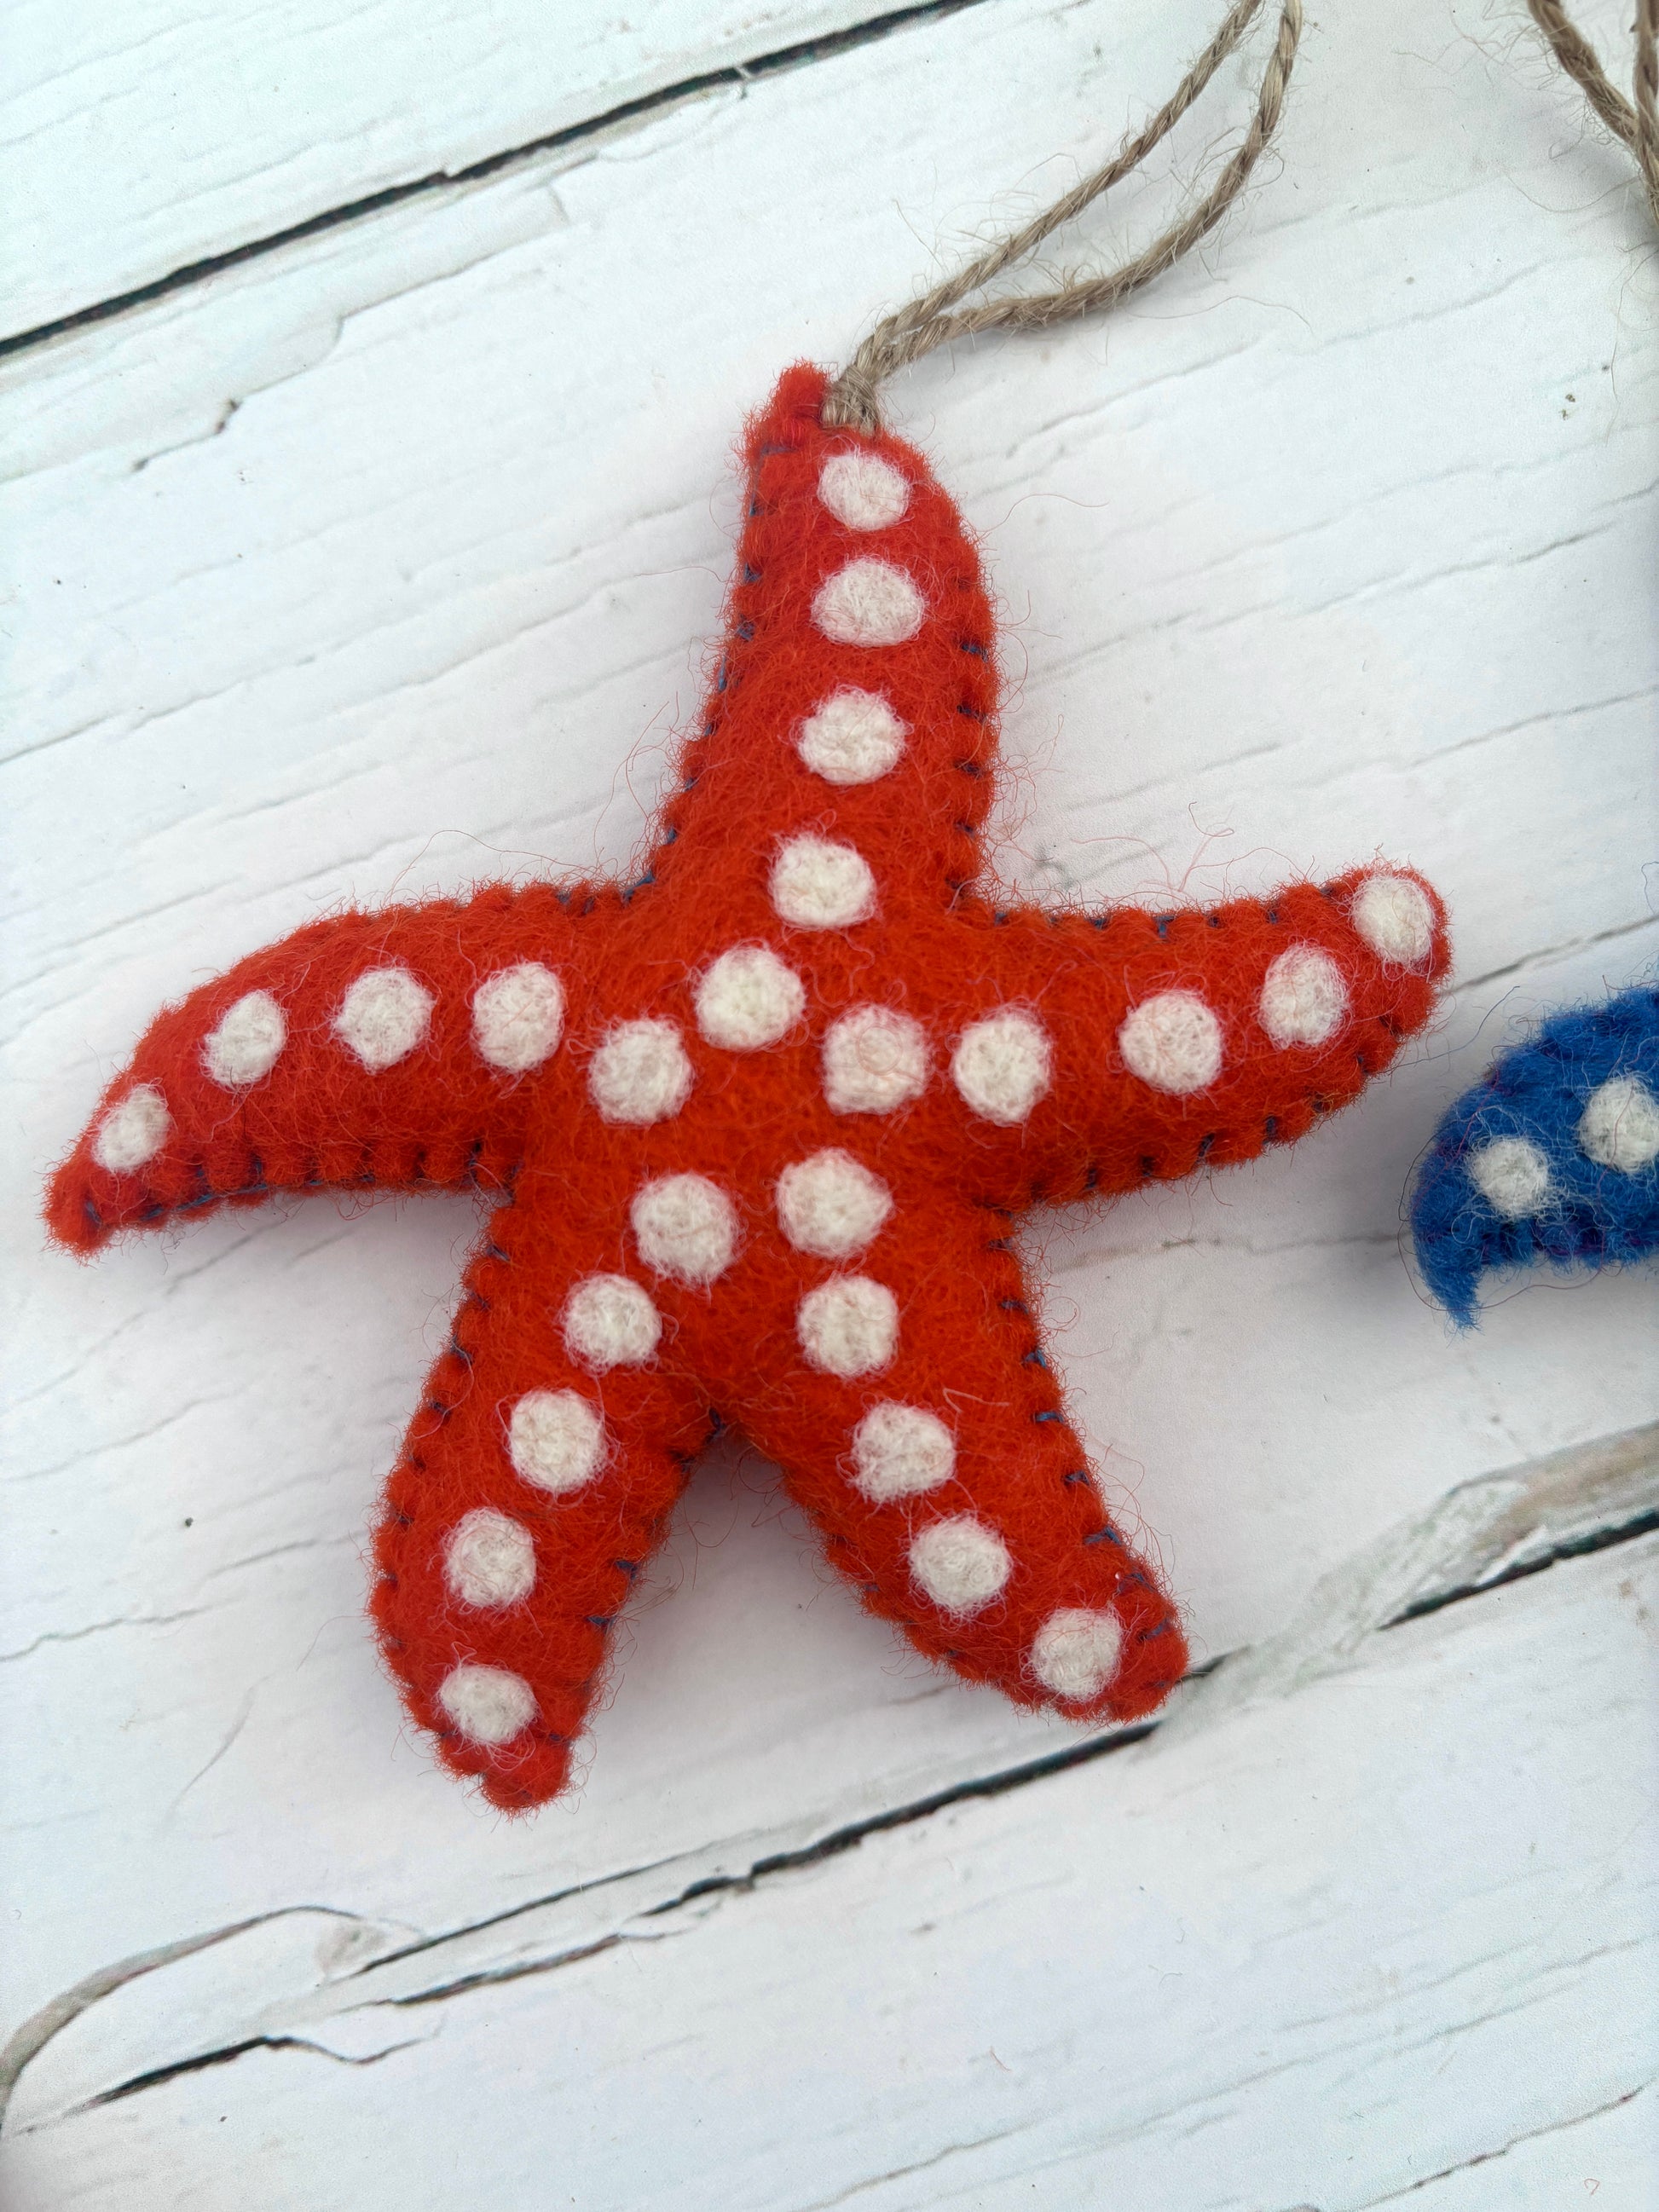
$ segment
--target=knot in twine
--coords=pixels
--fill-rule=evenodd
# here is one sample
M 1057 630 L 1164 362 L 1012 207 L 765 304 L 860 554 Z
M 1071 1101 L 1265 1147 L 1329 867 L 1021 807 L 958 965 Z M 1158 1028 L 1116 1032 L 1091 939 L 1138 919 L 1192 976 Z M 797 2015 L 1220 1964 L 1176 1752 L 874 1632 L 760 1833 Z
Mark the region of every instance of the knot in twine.
M 1283 0 L 1275 40 L 1264 64 L 1254 112 L 1242 140 L 1206 192 L 1161 237 L 1115 269 L 1079 276 L 1046 293 L 1013 291 L 988 297 L 999 277 L 1030 258 L 1042 242 L 1136 168 L 1182 118 L 1259 15 L 1264 0 L 1236 0 L 1233 8 L 1170 99 L 1140 130 L 1127 137 L 1111 159 L 1025 224 L 998 239 L 977 258 L 878 324 L 828 389 L 821 416 L 825 427 L 873 434 L 880 427 L 878 394 L 887 379 L 944 343 L 994 330 L 1036 331 L 1110 307 L 1171 267 L 1215 227 L 1238 197 L 1278 125 L 1303 27 L 1302 0 Z M 961 304 L 976 294 L 984 295 L 969 307 Z

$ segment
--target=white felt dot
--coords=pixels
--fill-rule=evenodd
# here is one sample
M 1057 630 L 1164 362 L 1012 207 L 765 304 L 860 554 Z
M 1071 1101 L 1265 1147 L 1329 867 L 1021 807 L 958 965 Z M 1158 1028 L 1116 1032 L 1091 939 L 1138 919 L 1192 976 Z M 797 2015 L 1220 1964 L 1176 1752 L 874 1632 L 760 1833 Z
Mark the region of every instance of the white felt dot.
M 738 945 L 720 955 L 701 977 L 696 988 L 695 1003 L 699 1030 L 708 1042 L 728 1049 L 750 1052 L 778 1042 L 799 1020 L 805 1010 L 805 993 L 799 975 L 763 944 Z
M 1419 967 L 1428 959 L 1434 940 L 1434 912 L 1426 894 L 1414 880 L 1391 873 L 1380 872 L 1367 877 L 1353 896 L 1350 911 L 1355 928 L 1384 963 L 1404 967 Z
M 730 1266 L 737 1248 L 739 1224 L 732 1202 L 715 1183 L 695 1174 L 679 1174 L 647 1183 L 634 1196 L 629 1217 L 641 1254 L 653 1270 L 694 1285 L 708 1285 Z
M 615 1365 L 643 1364 L 653 1355 L 661 1333 L 661 1318 L 647 1293 L 628 1278 L 613 1274 L 598 1274 L 584 1279 L 572 1290 L 564 1311 L 565 1341 L 574 1357 L 601 1372 Z
M 942 1519 L 919 1531 L 908 1547 L 911 1575 L 923 1592 L 944 1611 L 962 1616 L 978 1611 L 1000 1592 L 1009 1578 L 1012 1565 L 1006 1545 L 996 1533 L 971 1515 L 958 1515 Z
M 924 1492 L 945 1480 L 954 1469 L 954 1442 L 951 1431 L 937 1416 L 920 1407 L 888 1401 L 872 1407 L 854 1431 L 853 1449 L 856 1487 L 872 1501 L 885 1502 Z
M 358 978 L 347 993 L 332 1024 L 337 1034 L 367 1068 L 378 1073 L 408 1056 L 427 1036 L 434 998 L 405 968 L 389 967 L 371 970 Z
M 286 1042 L 286 1021 L 280 1005 L 270 993 L 257 991 L 243 995 L 228 1010 L 204 1042 L 202 1056 L 210 1078 L 225 1088 L 239 1088 L 256 1083 L 270 1072 Z
M 1347 1010 L 1348 994 L 1340 969 L 1328 954 L 1310 945 L 1293 945 L 1273 961 L 1265 977 L 1260 1000 L 1260 1018 L 1273 1043 L 1282 1049 L 1295 1045 L 1318 1045 L 1327 1042 L 1341 1026 Z
M 892 1198 L 885 1182 L 843 1150 L 829 1148 L 785 1169 L 778 1180 L 775 1196 L 779 1217 L 788 1241 L 797 1249 L 826 1259 L 844 1260 L 862 1250 L 871 1242 L 892 1212 Z
M 111 1172 L 130 1173 L 149 1162 L 163 1146 L 171 1128 L 171 1117 L 161 1091 L 152 1085 L 140 1085 L 108 1111 L 100 1124 L 92 1148 L 95 1164 Z
M 1010 1009 L 975 1023 L 964 1030 L 951 1060 L 951 1076 L 960 1096 L 975 1114 L 999 1125 L 1013 1126 L 1024 1121 L 1050 1086 L 1052 1050 L 1043 1026 L 1029 1012 Z
M 821 585 L 812 604 L 812 617 L 821 632 L 836 643 L 864 647 L 891 647 L 914 637 L 924 620 L 925 604 L 914 581 L 903 570 L 879 559 L 860 558 L 849 562 Z
M 1116 1669 L 1122 1643 L 1122 1629 L 1114 1611 L 1066 1608 L 1052 1613 L 1034 1640 L 1030 1655 L 1031 1671 L 1037 1681 L 1060 1698 L 1073 1701 L 1093 1698 L 1104 1688 Z
M 1591 1093 L 1577 1126 L 1577 1142 L 1586 1156 L 1597 1164 L 1626 1175 L 1637 1175 L 1659 1157 L 1659 1101 L 1638 1076 L 1626 1074 L 1611 1077 Z
M 889 1112 L 921 1095 L 927 1080 L 929 1054 L 926 1033 L 913 1018 L 878 1006 L 855 1007 L 833 1023 L 823 1039 L 823 1081 L 827 1103 L 836 1114 Z
M 650 1018 L 617 1024 L 611 1030 L 591 1060 L 588 1075 L 589 1091 L 602 1117 L 611 1122 L 647 1125 L 672 1116 L 681 1109 L 693 1085 L 694 1073 L 677 1026 L 668 1020 Z
M 833 785 L 846 787 L 868 783 L 889 773 L 902 755 L 907 728 L 884 696 L 848 686 L 832 694 L 803 722 L 795 742 L 804 764 Z
M 1496 1211 L 1505 1218 L 1518 1219 L 1534 1214 L 1550 1191 L 1551 1174 L 1548 1158 L 1540 1147 L 1529 1139 L 1516 1136 L 1501 1136 L 1489 1142 L 1469 1156 L 1468 1170 L 1475 1183 Z
M 563 1029 L 564 993 L 559 976 L 540 963 L 524 962 L 496 972 L 478 986 L 472 1000 L 472 1036 L 478 1052 L 489 1064 L 511 1073 L 522 1073 L 542 1064 L 557 1047 Z
M 910 488 L 903 475 L 886 461 L 868 452 L 848 448 L 832 456 L 824 465 L 819 476 L 818 494 L 824 507 L 847 526 L 863 532 L 889 527 L 902 519 L 908 505 Z
M 1175 991 L 1155 995 L 1134 1008 L 1119 1030 L 1118 1047 L 1130 1073 L 1156 1089 L 1179 1095 L 1202 1090 L 1214 1080 L 1222 1065 L 1222 1031 L 1216 1016 L 1202 999 L 1191 993 Z
M 848 927 L 868 919 L 877 907 L 874 879 L 866 862 L 854 847 L 808 834 L 790 838 L 779 850 L 771 870 L 769 888 L 773 906 L 783 920 L 802 928 L 817 929 Z
M 840 1277 L 807 1293 L 799 1303 L 797 1317 L 798 1336 L 811 1365 L 846 1379 L 877 1371 L 890 1364 L 898 1341 L 898 1309 L 892 1291 L 866 1277 Z
M 494 1509 L 481 1508 L 467 1513 L 451 1533 L 445 1544 L 444 1571 L 449 1590 L 460 1602 L 472 1607 L 498 1609 L 514 1605 L 528 1595 L 534 1585 L 536 1572 L 534 1542 L 530 1532 L 522 1523 Z
M 473 1742 L 492 1747 L 501 1746 L 518 1735 L 536 1717 L 538 1709 L 533 1692 L 521 1676 L 506 1670 L 469 1662 L 456 1665 L 447 1676 L 438 1692 L 438 1702 L 459 1732 Z
M 605 1455 L 605 1436 L 598 1411 L 577 1392 L 567 1389 L 556 1392 L 539 1390 L 525 1393 L 514 1406 L 508 1425 L 508 1451 L 514 1470 L 525 1480 L 556 1496 L 583 1486 L 598 1472 Z

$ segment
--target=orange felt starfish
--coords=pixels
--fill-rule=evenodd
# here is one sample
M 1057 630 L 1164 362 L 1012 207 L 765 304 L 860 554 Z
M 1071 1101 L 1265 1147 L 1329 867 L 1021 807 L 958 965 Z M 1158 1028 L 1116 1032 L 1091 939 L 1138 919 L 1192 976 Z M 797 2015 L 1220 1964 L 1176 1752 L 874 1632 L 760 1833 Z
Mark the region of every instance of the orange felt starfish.
M 1448 955 L 1439 902 L 1413 874 L 1382 866 L 1208 911 L 999 909 L 974 888 L 994 765 L 994 638 L 975 557 L 952 506 L 908 446 L 825 430 L 817 370 L 787 373 L 749 436 L 750 500 L 720 672 L 640 881 L 488 889 L 470 901 L 337 916 L 251 958 L 159 1018 L 52 1187 L 48 1220 L 62 1243 L 88 1253 L 114 1233 L 284 1191 L 474 1188 L 492 1207 L 454 1322 L 387 1489 L 372 1608 L 411 1714 L 497 1806 L 524 1808 L 559 1791 L 601 1674 L 607 1632 L 668 1519 L 691 1454 L 727 1418 L 775 1461 L 864 1601 L 961 1674 L 1082 1720 L 1129 1719 L 1154 1707 L 1182 1673 L 1186 1652 L 1171 1601 L 1113 1525 L 1045 1358 L 1010 1230 L 1018 1211 L 1253 1158 L 1350 1099 L 1426 1018 Z

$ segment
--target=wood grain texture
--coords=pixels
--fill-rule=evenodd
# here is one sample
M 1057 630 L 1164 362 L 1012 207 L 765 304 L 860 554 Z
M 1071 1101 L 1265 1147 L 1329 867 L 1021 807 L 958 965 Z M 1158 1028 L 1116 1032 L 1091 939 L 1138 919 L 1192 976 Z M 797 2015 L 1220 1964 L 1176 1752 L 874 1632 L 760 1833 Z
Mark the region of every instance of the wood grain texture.
M 180 0 L 137 0 L 118 10 L 24 0 L 9 13 L 7 90 L 0 103 L 0 185 L 7 204 L 5 335 L 38 327 L 380 195 L 436 183 L 721 73 L 740 74 L 882 13 L 853 0 L 639 0 L 622 9 L 604 0 L 562 0 L 556 15 L 531 0 L 430 0 L 416 9 L 379 0 L 341 6 L 336 0 L 232 0 L 204 12 Z
M 155 1977 L 132 2015 L 125 1978 L 21 2076 L 38 2117 L 306 1999 L 329 1961 L 455 1942 L 494 1975 L 500 1939 L 458 1935 L 519 1912 L 537 1959 L 615 1933 L 698 1882 L 1061 1752 L 1074 1739 L 898 1658 L 885 1631 L 857 1614 L 773 1499 L 767 1470 L 732 1450 L 700 1476 L 640 1616 L 584 1796 L 533 1824 L 501 1825 L 439 1778 L 406 1741 L 361 1618 L 362 1529 L 421 1376 L 446 1327 L 471 1211 L 314 1208 L 116 1254 L 94 1271 L 38 1255 L 37 1182 L 153 1007 L 240 953 L 353 896 L 369 902 L 497 873 L 622 862 L 639 840 L 671 731 L 694 707 L 735 514 L 727 458 L 738 416 L 796 353 L 842 350 L 870 312 L 901 295 L 926 246 L 979 219 L 994 143 L 1000 179 L 1030 198 L 1161 94 L 1209 25 L 1200 0 L 996 3 L 348 225 L 6 364 L 5 1310 L 11 1440 L 1 1747 L 9 1889 L 4 2034 L 135 1955 L 248 1924 Z M 1401 1527 L 1453 1542 L 1439 1516 L 1457 1486 L 1650 1421 L 1655 1413 L 1651 1279 L 1534 1282 L 1458 1340 L 1415 1294 L 1397 1246 L 1411 1164 L 1440 1110 L 1519 1023 L 1563 998 L 1626 981 L 1658 953 L 1650 852 L 1656 377 L 1636 324 L 1650 311 L 1653 265 L 1620 161 L 1506 40 L 1426 0 L 1314 28 L 1286 125 L 1283 175 L 1136 311 L 1049 341 L 927 364 L 894 393 L 902 427 L 926 442 L 981 535 L 1009 625 L 1005 866 L 1026 888 L 1094 896 L 1243 890 L 1381 848 L 1418 861 L 1451 902 L 1459 987 L 1437 1036 L 1369 1101 L 1292 1155 L 1109 1212 L 1036 1224 L 1050 1313 L 1084 1425 L 1158 1536 L 1206 1660 L 1276 1652 L 1262 1711 L 1295 1698 L 1287 1625 Z M 737 2089 L 767 2039 L 849 2160 L 812 2149 L 809 2178 L 828 2200 L 952 2141 L 951 2100 L 924 2067 L 911 2105 L 890 2103 L 893 2043 L 931 2036 L 930 1966 L 844 2024 L 848 1893 L 775 1923 L 805 1990 L 798 2006 L 758 1937 L 723 1954 L 704 1986 L 751 1999 L 760 2027 L 740 2040 L 736 1999 L 666 2060 L 647 2003 L 611 2033 L 607 2011 L 638 1948 L 538 1974 L 502 2042 L 470 2045 L 454 2009 L 388 2005 L 398 2033 L 446 2021 L 416 2051 L 308 2083 L 328 2063 L 291 2051 L 179 2078 L 179 2125 L 387 2148 L 446 2078 L 469 2081 L 519 2046 L 588 2054 L 557 2078 L 594 2129 L 569 2193 L 621 2188 L 604 2099 L 635 2065 L 685 2191 L 714 2187 L 689 2130 L 702 2081 L 732 2160 Z M 1315 1731 L 1275 1771 L 1327 1761 L 1321 1825 L 1271 1829 L 1230 1861 L 1210 1796 L 1186 1875 L 1212 1865 L 1248 1899 L 1270 1832 L 1283 1845 L 1285 1897 L 1356 1885 L 1334 1923 L 1376 1957 L 1411 1923 L 1392 1856 L 1404 1783 Z M 1482 1606 L 1517 1619 L 1520 1590 L 1448 1607 L 1358 1646 L 1424 1655 L 1398 1680 L 1390 1742 L 1445 1723 L 1509 1775 L 1514 1744 L 1568 1761 L 1588 1818 L 1629 1834 L 1610 1736 L 1514 1737 L 1507 1669 L 1538 1686 L 1502 1640 L 1479 1679 L 1449 1656 Z M 15 2169 L 39 2203 L 132 2202 L 149 2093 L 52 2124 Z M 1071 1911 L 1094 1855 L 1101 1777 L 1139 1761 L 1151 1780 L 1135 1835 L 1184 1832 L 1204 1769 L 1130 1752 L 1078 1769 L 1046 1861 Z M 1573 2077 L 1573 2118 L 1507 2156 L 1554 2190 L 1581 2136 L 1635 2172 L 1645 2108 Z M 996 1903 L 951 1917 L 951 1971 L 990 1984 L 1029 1937 L 1004 1844 L 982 1837 Z M 871 2203 L 1017 2195 L 1059 2141 L 1021 2107 L 1013 2147 Z M 1623 1667 L 1602 1570 L 1561 1570 L 1558 1652 Z M 1424 1799 L 1419 1845 L 1448 1896 L 1474 1897 L 1498 1862 Z M 1305 1947 L 1275 1982 L 1279 1935 L 1217 1978 L 1239 2006 L 1322 1983 Z M 1522 2203 L 1476 2169 L 1421 2191 L 1431 2208 Z M 1099 2027 L 1075 1980 L 1048 2008 L 1084 2064 Z M 1304 2117 L 1341 2103 L 1310 2057 L 1288 2079 Z M 1407 2185 L 1373 2159 L 1329 2210 Z M 115 2057 L 67 2075 L 100 2013 Z M 1174 150 L 1183 175 L 1220 128 L 1206 113 Z M 861 2105 L 844 2057 L 878 2029 Z M 417 2203 L 464 2202 L 447 2166 Z
M 665 1883 L 599 1942 L 510 1959 L 467 1962 L 313 1912 L 247 1931 L 234 1945 L 138 1979 L 44 2054 L 0 2156 L 18 2212 L 58 2204 L 236 2203 L 253 2212 L 346 2212 L 356 2204 L 567 2202 L 587 2207 L 746 2208 L 1095 2207 L 1105 2198 L 1159 2212 L 1238 2212 L 1267 2204 L 1352 2212 L 1413 2196 L 1432 2207 L 1565 2204 L 1568 2176 L 1601 2183 L 1617 2212 L 1639 2212 L 1652 2170 L 1659 1942 L 1655 1773 L 1641 1717 L 1652 1686 L 1659 1547 L 1651 1537 L 1367 1638 L 1280 1696 L 1204 1713 L 1201 1685 L 1181 1726 L 1085 1765 L 916 1815 L 830 1852 L 687 1892 Z M 238 2027 L 187 2060 L 179 2040 L 205 2019 Z M 283 2008 L 268 2003 L 283 1978 L 318 1994 Z M 158 2080 L 121 2070 L 171 2048 Z

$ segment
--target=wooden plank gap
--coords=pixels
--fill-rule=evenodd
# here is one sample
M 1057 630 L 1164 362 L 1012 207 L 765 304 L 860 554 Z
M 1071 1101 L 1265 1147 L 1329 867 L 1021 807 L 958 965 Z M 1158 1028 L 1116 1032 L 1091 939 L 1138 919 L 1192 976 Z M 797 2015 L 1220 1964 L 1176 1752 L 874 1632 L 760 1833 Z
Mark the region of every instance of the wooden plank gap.
M 463 190 L 538 157 L 631 125 L 719 89 L 738 89 L 775 75 L 795 70 L 986 3 L 986 0 L 916 0 L 916 3 L 884 11 L 864 21 L 682 79 L 546 134 L 486 155 L 453 170 L 441 169 L 362 195 L 245 243 L 179 266 L 162 276 L 46 322 L 0 338 L 0 358 L 33 349 L 202 283 L 217 275 L 416 198 Z

